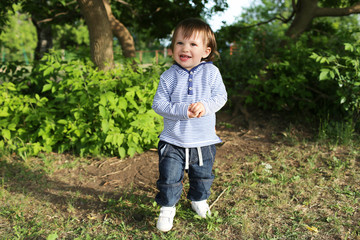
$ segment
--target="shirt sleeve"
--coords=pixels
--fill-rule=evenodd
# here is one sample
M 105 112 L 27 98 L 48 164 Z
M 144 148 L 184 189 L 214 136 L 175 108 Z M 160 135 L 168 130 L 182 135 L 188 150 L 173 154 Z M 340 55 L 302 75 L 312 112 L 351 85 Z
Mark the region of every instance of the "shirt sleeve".
M 189 119 L 188 115 L 187 114 L 189 104 L 185 103 L 172 103 L 170 97 L 170 90 L 167 86 L 165 80 L 161 77 L 160 76 L 160 81 L 155 95 L 154 98 L 152 107 L 155 112 L 165 118 L 166 118 L 174 120 L 184 120 Z
M 221 109 L 225 104 L 227 101 L 227 94 L 225 86 L 223 82 L 222 77 L 219 70 L 217 68 L 216 70 L 215 79 L 214 83 L 211 88 L 211 97 L 207 99 L 204 99 L 200 101 L 204 106 L 206 111 L 204 116 L 215 113 Z

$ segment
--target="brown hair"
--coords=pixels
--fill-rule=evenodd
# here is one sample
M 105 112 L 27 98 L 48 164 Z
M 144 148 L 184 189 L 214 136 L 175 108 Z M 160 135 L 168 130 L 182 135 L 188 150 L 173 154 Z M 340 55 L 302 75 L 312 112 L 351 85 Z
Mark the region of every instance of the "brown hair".
M 197 18 L 189 18 L 180 22 L 176 27 L 172 36 L 171 49 L 174 52 L 175 41 L 180 29 L 184 35 L 184 38 L 190 38 L 194 32 L 201 33 L 204 39 L 204 43 L 206 46 L 211 48 L 211 51 L 208 57 L 201 59 L 204 61 L 214 61 L 216 55 L 218 55 L 217 50 L 217 46 L 215 36 L 213 32 L 208 24 L 202 20 Z

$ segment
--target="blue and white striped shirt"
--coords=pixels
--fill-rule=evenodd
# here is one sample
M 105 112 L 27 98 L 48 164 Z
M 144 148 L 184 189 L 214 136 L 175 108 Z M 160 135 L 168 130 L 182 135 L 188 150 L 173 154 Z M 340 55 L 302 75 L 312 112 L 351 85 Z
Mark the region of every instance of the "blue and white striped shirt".
M 164 141 L 177 146 L 188 148 L 200 147 L 222 142 L 215 132 L 215 126 L 216 120 L 215 113 L 223 107 L 227 100 L 227 94 L 220 72 L 217 67 L 210 62 L 203 62 L 189 71 L 176 64 L 173 65 L 161 75 L 157 91 L 154 98 L 152 107 L 154 111 L 163 117 L 164 123 L 164 129 L 160 135 L 160 140 Z M 205 115 L 200 118 L 189 118 L 187 114 L 189 105 L 200 101 L 204 106 L 206 111 Z

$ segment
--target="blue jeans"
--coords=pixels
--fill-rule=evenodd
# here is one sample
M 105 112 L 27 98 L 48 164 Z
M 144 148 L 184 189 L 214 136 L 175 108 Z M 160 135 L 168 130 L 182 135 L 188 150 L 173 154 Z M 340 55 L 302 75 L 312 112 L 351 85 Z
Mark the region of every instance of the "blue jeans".
M 173 206 L 178 202 L 181 196 L 183 186 L 182 181 L 184 176 L 185 164 L 185 148 L 175 146 L 161 140 L 158 145 L 159 161 L 159 178 L 157 182 L 157 187 L 160 192 L 156 196 L 155 200 L 159 205 L 168 207 Z M 199 201 L 207 199 L 210 195 L 210 190 L 214 177 L 212 170 L 213 164 L 215 159 L 216 149 L 215 145 L 211 145 L 207 146 L 201 147 L 203 162 L 203 166 L 199 166 L 199 156 L 197 148 L 189 148 L 189 166 L 188 173 L 190 185 L 190 188 L 187 195 L 187 198 L 192 201 Z

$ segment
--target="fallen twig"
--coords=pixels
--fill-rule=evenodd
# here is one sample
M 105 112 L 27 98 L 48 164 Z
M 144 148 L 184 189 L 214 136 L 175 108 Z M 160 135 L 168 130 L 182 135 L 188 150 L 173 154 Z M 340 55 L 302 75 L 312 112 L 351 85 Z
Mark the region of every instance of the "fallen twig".
M 121 170 L 113 172 L 103 175 L 102 178 L 107 177 L 111 175 L 117 174 L 121 172 L 123 172 L 123 170 Z
M 128 165 L 128 166 L 121 170 L 109 173 L 102 176 L 102 178 L 107 177 L 111 175 L 117 174 L 122 172 L 129 168 L 131 165 Z
M 113 157 L 113 158 L 108 159 L 104 161 L 100 164 L 99 163 L 98 168 L 100 168 L 106 163 L 109 161 L 114 160 L 112 159 L 117 159 L 117 157 Z
M 119 159 L 121 160 L 111 163 L 110 162 L 110 166 L 111 166 L 124 162 L 124 159 Z
M 214 202 L 210 205 L 210 210 L 213 206 L 220 198 L 225 192 L 229 187 L 225 189 L 224 189 Z

